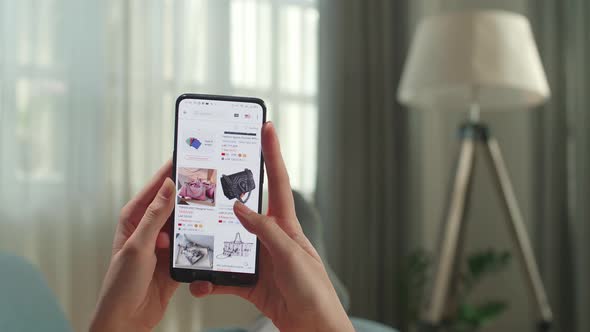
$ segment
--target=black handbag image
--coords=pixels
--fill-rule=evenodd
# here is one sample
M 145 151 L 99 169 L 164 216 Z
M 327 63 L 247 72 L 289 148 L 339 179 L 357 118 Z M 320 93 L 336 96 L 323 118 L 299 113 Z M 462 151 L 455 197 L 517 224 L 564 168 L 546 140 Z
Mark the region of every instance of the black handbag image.
M 251 193 L 256 187 L 252 171 L 246 168 L 244 171 L 229 175 L 222 175 L 221 179 L 221 183 L 224 195 L 230 200 L 234 199 L 238 199 L 241 203 L 246 203 L 250 197 Z M 246 193 L 249 195 L 243 200 L 241 196 Z

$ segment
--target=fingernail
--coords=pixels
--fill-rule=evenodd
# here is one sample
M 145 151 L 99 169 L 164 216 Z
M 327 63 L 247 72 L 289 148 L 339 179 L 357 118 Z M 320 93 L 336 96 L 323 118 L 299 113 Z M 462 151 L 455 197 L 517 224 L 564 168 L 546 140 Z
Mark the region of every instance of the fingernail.
M 159 195 L 166 200 L 169 200 L 173 195 L 174 191 L 174 187 L 173 185 L 171 186 L 168 182 L 172 181 L 170 179 L 166 179 L 162 185 L 162 186 L 159 191 Z
M 268 121 L 264 124 L 263 128 L 265 131 L 270 130 L 274 128 L 274 126 L 273 122 L 269 121 Z
M 236 202 L 234 205 L 234 211 L 238 217 L 239 218 L 247 219 L 248 215 L 252 213 L 253 211 L 251 210 L 246 206 L 242 203 L 238 201 L 236 201 Z

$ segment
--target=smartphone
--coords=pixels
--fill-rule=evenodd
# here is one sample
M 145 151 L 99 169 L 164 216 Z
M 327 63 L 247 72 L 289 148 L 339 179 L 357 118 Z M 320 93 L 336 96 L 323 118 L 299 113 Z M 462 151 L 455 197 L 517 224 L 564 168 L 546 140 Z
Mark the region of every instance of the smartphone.
M 173 178 L 177 188 L 175 209 L 171 219 L 170 244 L 170 272 L 173 279 L 183 283 L 198 280 L 206 280 L 218 285 L 250 285 L 256 283 L 258 275 L 259 242 L 256 236 L 248 232 L 241 224 L 233 211 L 234 202 L 240 201 L 254 211 L 261 212 L 264 174 L 261 141 L 262 126 L 266 120 L 266 108 L 262 99 L 252 98 L 190 94 L 182 94 L 176 101 L 174 150 L 173 157 Z

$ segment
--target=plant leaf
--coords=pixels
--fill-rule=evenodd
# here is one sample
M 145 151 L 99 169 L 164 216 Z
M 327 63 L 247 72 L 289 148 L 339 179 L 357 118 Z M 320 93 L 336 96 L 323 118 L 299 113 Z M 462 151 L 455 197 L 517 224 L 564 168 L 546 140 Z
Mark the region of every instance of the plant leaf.
M 490 301 L 477 306 L 463 303 L 458 310 L 457 322 L 460 325 L 467 325 L 473 328 L 477 328 L 493 320 L 502 314 L 506 310 L 508 306 L 506 303 L 498 301 Z
M 418 320 L 419 311 L 426 286 L 430 277 L 431 259 L 430 255 L 426 250 L 419 249 L 412 252 L 404 258 L 401 270 L 397 277 L 398 295 L 400 302 L 405 304 L 403 311 L 403 316 L 407 323 L 412 323 Z
M 479 326 L 479 318 L 477 308 L 469 304 L 463 303 L 465 304 L 460 305 L 458 309 L 457 317 L 456 322 L 460 327 L 465 325 L 472 328 Z
M 510 261 L 511 255 L 509 251 L 498 251 L 491 249 L 487 249 L 482 251 L 474 253 L 468 257 L 467 261 L 469 278 L 471 284 L 474 284 L 482 278 L 486 274 L 499 272 L 505 268 Z

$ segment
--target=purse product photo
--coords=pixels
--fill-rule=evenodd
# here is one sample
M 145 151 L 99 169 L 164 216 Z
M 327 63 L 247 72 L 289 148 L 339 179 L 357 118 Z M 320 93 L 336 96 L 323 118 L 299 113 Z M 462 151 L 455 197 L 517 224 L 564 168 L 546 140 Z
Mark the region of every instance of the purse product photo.
M 179 196 L 183 198 L 195 200 L 203 201 L 207 199 L 206 192 L 207 188 L 206 188 L 205 184 L 199 180 L 197 181 L 188 182 L 184 184 L 179 192 Z
M 246 170 L 240 172 L 229 175 L 222 175 L 221 179 L 221 183 L 224 195 L 230 200 L 235 199 L 239 200 L 241 203 L 245 203 L 249 200 L 251 193 L 256 187 L 252 171 L 248 169 L 244 169 Z M 247 193 L 248 195 L 244 200 L 241 196 Z
M 183 235 L 178 244 L 176 260 L 176 264 L 180 266 L 185 266 L 194 268 L 209 269 L 213 268 L 213 250 L 205 246 L 200 245 L 188 239 L 186 235 Z
M 239 257 L 248 257 L 255 243 L 247 243 L 242 241 L 240 233 L 236 233 L 234 241 L 224 241 L 223 253 L 217 256 L 218 259 L 223 259 L 236 256 Z

